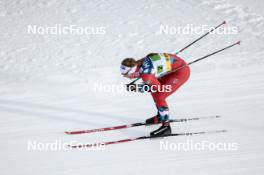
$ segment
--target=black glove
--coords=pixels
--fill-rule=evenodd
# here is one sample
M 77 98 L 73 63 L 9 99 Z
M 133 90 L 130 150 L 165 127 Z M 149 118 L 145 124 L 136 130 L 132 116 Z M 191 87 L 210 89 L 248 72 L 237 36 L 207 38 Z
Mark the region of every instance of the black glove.
M 136 84 L 126 84 L 126 87 L 127 91 L 132 91 L 136 92 L 137 86 Z
M 138 84 L 138 92 L 144 93 L 145 92 L 150 92 L 151 90 L 149 85 L 144 83 L 140 84 Z
M 144 93 L 145 92 L 149 92 L 151 91 L 149 85 L 148 85 L 144 83 L 140 84 L 126 84 L 127 91 L 131 91 Z

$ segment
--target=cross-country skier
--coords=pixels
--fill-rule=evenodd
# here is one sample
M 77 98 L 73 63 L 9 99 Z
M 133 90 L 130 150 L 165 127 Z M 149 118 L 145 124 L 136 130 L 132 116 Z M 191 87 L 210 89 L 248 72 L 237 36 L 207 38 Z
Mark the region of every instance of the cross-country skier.
M 134 85 L 130 85 L 128 88 L 133 91 L 137 90 L 142 92 L 145 91 L 149 91 L 151 94 L 158 110 L 157 115 L 146 120 L 146 124 L 162 123 L 162 126 L 156 130 L 150 133 L 151 136 L 160 136 L 170 134 L 171 130 L 170 123 L 168 122 L 169 118 L 169 110 L 166 98 L 172 94 L 182 85 L 187 81 L 190 75 L 190 69 L 186 62 L 181 58 L 174 54 L 161 53 L 161 54 L 156 53 L 152 53 L 141 59 L 137 60 L 133 58 L 127 58 L 122 61 L 120 69 L 121 73 L 124 77 L 132 79 L 136 78 L 140 78 L 143 80 L 143 84 L 141 84 L 137 87 Z M 183 66 L 184 67 L 174 72 L 173 71 Z M 149 88 L 143 88 L 146 84 Z

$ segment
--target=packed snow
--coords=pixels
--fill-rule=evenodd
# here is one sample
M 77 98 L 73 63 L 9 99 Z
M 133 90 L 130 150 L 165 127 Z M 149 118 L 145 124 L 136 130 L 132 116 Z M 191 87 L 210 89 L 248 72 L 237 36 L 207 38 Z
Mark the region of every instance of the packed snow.
M 264 78 L 264 39 L 264 2 L 260 0 L 147 0 L 58 0 L 0 0 L 0 124 L 1 136 L 0 152 L 1 175 L 22 175 L 36 174 L 43 175 L 126 174 L 143 174 L 156 175 L 165 174 L 204 175 L 263 174 L 264 168 L 264 134 Z M 128 57 L 141 58 L 152 52 L 165 52 L 174 53 L 201 35 L 193 33 L 188 34 L 160 32 L 160 26 L 183 27 L 189 24 L 196 26 L 206 25 L 215 26 L 225 20 L 228 22 L 225 28 L 236 28 L 237 34 L 211 34 L 179 55 L 188 62 L 240 40 L 241 44 L 191 66 L 191 79 L 168 99 L 171 118 L 179 118 L 216 115 L 222 115 L 219 119 L 205 120 L 172 124 L 173 133 L 225 129 L 227 133 L 193 136 L 172 137 L 161 139 L 138 141 L 107 146 L 104 150 L 85 150 L 43 149 L 35 150 L 29 149 L 29 143 L 68 143 L 72 141 L 83 143 L 90 143 L 131 138 L 147 135 L 159 126 L 142 127 L 91 134 L 77 135 L 72 136 L 64 134 L 64 131 L 96 128 L 140 122 L 156 114 L 156 110 L 150 95 L 120 91 L 120 84 L 130 82 L 120 75 L 119 68 L 122 59 Z M 173 144 L 190 142 L 198 143 L 205 142 L 235 144 L 236 150 L 189 150 L 161 149 L 161 143 L 169 143 Z M 44 27 L 73 26 L 82 28 L 89 27 L 89 34 L 30 33 L 29 26 L 35 26 Z M 112 92 L 108 89 L 111 85 L 116 86 Z

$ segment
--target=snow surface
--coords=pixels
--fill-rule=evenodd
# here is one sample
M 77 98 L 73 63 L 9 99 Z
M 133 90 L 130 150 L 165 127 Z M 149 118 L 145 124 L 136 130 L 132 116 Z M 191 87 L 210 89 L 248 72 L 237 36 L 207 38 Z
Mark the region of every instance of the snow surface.
M 134 174 L 185 174 L 191 175 L 263 174 L 264 168 L 263 136 L 264 128 L 264 91 L 263 70 L 264 25 L 263 12 L 264 2 L 260 0 L 155 0 L 88 0 L 35 0 L 0 0 L 0 9 L 0 125 L 1 135 L 0 154 L 1 174 L 5 175 L 52 174 L 56 175 L 65 174 Z M 192 66 L 191 79 L 179 91 L 168 99 L 172 118 L 177 118 L 218 114 L 224 117 L 219 119 L 185 123 L 176 123 L 172 125 L 174 132 L 228 129 L 228 133 L 190 137 L 178 137 L 162 139 L 174 143 L 185 142 L 190 139 L 194 142 L 205 141 L 216 142 L 233 142 L 239 145 L 237 151 L 166 151 L 160 150 L 160 140 L 146 140 L 108 146 L 105 150 L 37 151 L 28 151 L 28 140 L 46 143 L 57 141 L 68 142 L 75 140 L 81 142 L 92 142 L 112 140 L 146 135 L 156 127 L 142 127 L 91 135 L 68 136 L 62 133 L 66 130 L 87 129 L 143 121 L 156 113 L 150 94 L 142 94 L 94 92 L 94 82 L 110 85 L 128 81 L 119 76 L 119 62 L 125 57 L 135 57 L 140 58 L 151 52 L 174 52 L 197 37 L 199 35 L 172 35 L 158 34 L 160 24 L 183 27 L 187 24 L 214 26 L 224 20 L 228 21 L 228 26 L 236 26 L 240 32 L 236 35 L 210 35 L 180 55 L 189 61 L 241 39 L 241 46 L 233 48 Z M 105 27 L 106 35 L 35 35 L 27 33 L 27 25 L 52 26 L 56 24 L 84 26 Z

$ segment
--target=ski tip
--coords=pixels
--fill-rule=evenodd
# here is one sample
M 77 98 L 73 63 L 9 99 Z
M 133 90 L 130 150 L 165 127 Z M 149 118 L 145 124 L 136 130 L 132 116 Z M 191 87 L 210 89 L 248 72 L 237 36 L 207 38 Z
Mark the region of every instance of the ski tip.
M 78 149 L 83 148 L 84 148 L 84 145 L 68 145 L 67 144 L 68 148 L 73 149 L 80 148 Z
M 216 115 L 215 118 L 220 118 L 221 116 L 220 115 Z
M 225 22 L 224 20 L 222 24 L 227 24 L 226 20 Z
M 82 134 L 87 133 L 89 132 L 83 131 L 65 131 L 64 133 L 68 135 Z
M 238 41 L 236 44 L 240 45 L 241 41 Z

